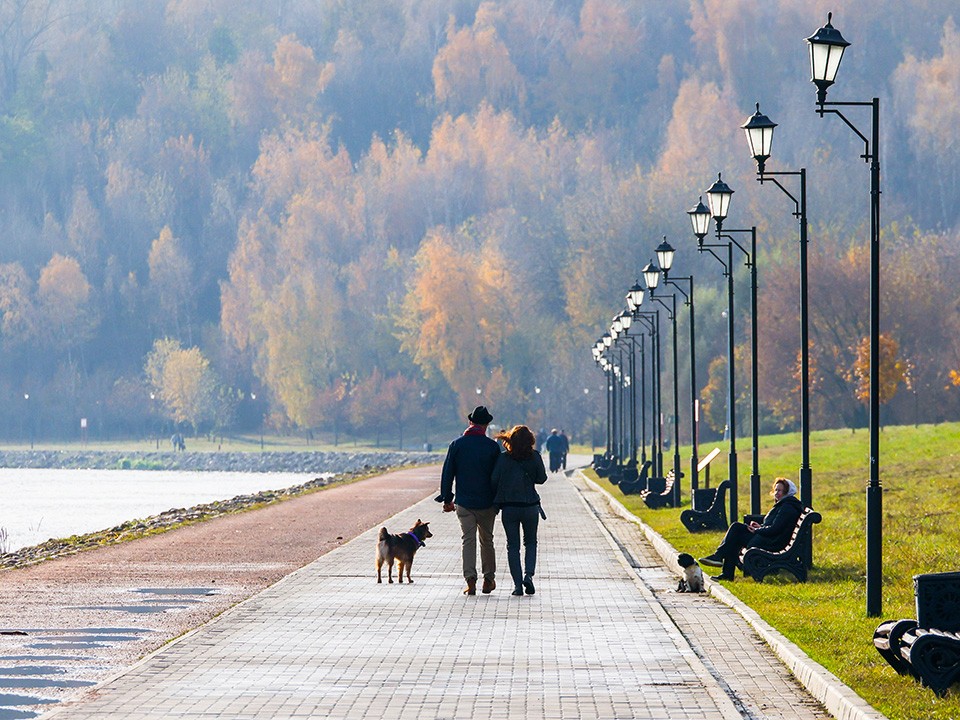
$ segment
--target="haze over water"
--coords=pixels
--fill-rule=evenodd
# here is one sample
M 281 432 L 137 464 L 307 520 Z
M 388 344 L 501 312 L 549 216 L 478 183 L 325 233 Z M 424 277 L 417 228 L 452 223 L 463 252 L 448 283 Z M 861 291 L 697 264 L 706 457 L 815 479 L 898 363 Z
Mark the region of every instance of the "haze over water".
M 276 490 L 304 483 L 315 478 L 317 474 L 123 470 L 23 469 L 0 468 L 0 525 L 7 533 L 5 550 L 9 552 L 54 538 L 61 538 L 110 528 L 128 520 L 143 518 L 175 508 L 183 508 L 265 490 Z

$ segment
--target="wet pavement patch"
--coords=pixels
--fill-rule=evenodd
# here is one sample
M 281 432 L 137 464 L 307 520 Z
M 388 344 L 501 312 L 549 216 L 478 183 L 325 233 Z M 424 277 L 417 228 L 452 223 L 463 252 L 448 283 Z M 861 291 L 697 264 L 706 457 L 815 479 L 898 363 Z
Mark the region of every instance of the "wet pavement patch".
M 62 642 L 56 643 L 33 643 L 25 646 L 29 648 L 48 650 L 63 650 L 86 649 L 95 649 L 108 647 L 107 645 L 98 643 L 80 642 L 74 643 Z
M 0 720 L 18 720 L 38 717 L 38 713 L 27 711 L 23 711 L 1 707 L 0 708 Z
M 140 639 L 139 637 L 127 635 L 65 635 L 55 634 L 53 635 L 38 638 L 43 641 L 57 642 L 80 643 L 86 642 L 101 643 L 126 642 L 136 641 Z
M 32 689 L 43 688 L 65 688 L 88 687 L 96 684 L 91 681 L 69 680 L 62 680 L 47 678 L 32 677 L 14 678 L 8 678 L 0 677 L 0 688 Z
M 206 588 L 201 587 L 197 588 L 141 588 L 131 591 L 137 593 L 157 595 L 196 595 L 209 596 L 217 594 L 217 588 Z
M 8 655 L 6 656 L 0 656 L 0 661 L 26 661 L 43 662 L 66 661 L 89 661 L 91 658 L 70 655 Z
M 187 607 L 180 605 L 103 605 L 99 606 L 81 606 L 74 609 L 87 610 L 97 610 L 147 614 L 148 613 L 161 613 L 171 609 Z
M 56 704 L 58 700 L 46 699 L 36 697 L 4 693 L 0 693 L 0 707 L 23 706 L 28 706 L 46 704 Z
M 5 668 L 0 667 L 0 676 L 43 675 L 63 674 L 66 672 L 62 667 L 56 666 L 45 665 L 43 666 L 21 666 Z

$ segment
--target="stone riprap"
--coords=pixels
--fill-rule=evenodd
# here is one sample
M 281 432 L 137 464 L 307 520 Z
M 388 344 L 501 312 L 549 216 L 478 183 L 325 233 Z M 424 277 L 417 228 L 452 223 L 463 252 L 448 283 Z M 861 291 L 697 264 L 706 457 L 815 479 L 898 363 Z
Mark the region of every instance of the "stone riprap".
M 0 451 L 0 467 L 14 468 L 81 469 L 130 469 L 188 471 L 270 472 L 318 474 L 354 472 L 370 469 L 437 463 L 443 460 L 443 454 L 420 452 L 341 452 L 319 451 L 284 452 L 143 452 L 25 450 L 21 451 Z

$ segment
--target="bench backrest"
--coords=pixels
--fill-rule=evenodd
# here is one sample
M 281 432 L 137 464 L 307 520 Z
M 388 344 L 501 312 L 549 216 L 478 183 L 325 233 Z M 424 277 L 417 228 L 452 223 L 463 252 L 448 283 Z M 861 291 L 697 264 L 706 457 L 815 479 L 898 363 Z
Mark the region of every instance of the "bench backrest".
M 711 505 L 708 511 L 714 510 L 718 504 L 724 508 L 726 504 L 726 500 L 725 496 L 731 485 L 731 480 L 725 480 L 718 485 Z
M 822 520 L 822 516 L 811 508 L 805 507 L 794 529 L 790 540 L 782 551 L 785 552 L 790 551 L 800 538 L 811 533 L 813 524 L 818 523 Z

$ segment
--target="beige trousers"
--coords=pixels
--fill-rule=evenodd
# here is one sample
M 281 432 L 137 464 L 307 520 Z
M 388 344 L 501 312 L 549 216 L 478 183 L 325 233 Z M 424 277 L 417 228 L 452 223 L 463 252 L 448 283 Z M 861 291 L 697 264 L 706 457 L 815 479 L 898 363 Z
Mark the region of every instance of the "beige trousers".
M 476 565 L 477 541 L 479 535 L 480 554 L 482 575 L 484 579 L 494 579 L 496 570 L 493 532 L 497 511 L 492 508 L 477 510 L 457 506 L 456 511 L 462 529 L 462 553 L 463 573 L 464 579 L 478 579 L 478 574 Z

